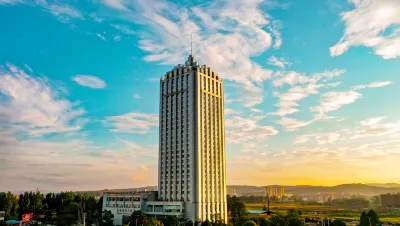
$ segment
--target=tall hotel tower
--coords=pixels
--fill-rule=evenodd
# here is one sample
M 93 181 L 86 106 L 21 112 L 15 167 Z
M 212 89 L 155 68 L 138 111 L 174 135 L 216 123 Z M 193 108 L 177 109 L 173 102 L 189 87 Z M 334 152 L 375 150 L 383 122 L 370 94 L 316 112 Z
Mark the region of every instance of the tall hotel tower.
M 193 55 L 189 56 L 184 66 L 180 64 L 160 79 L 160 110 L 159 119 L 160 123 L 158 193 L 159 199 L 165 202 L 180 201 L 184 202 L 184 217 L 196 221 L 214 220 L 216 216 L 227 221 L 226 184 L 225 143 L 224 128 L 224 92 L 222 79 L 206 65 L 200 66 Z

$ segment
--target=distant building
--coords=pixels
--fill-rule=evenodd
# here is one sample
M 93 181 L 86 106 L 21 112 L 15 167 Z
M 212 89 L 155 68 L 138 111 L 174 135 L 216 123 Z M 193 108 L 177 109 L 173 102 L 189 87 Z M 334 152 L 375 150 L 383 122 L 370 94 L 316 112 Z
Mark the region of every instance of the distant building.
M 400 193 L 396 194 L 384 194 L 380 196 L 381 198 L 382 205 L 386 207 L 395 207 L 399 208 L 400 206 Z
M 183 210 L 184 212 L 183 202 L 177 201 L 178 202 L 169 201 L 167 202 L 157 201 L 157 195 L 158 195 L 156 191 L 148 192 L 147 191 L 141 192 L 105 192 L 103 195 L 103 210 L 107 210 L 111 211 L 114 216 L 114 225 L 122 225 L 124 217 L 130 217 L 134 211 L 142 211 L 147 215 L 151 217 L 163 218 L 167 216 L 177 216 L 178 218 L 183 217 Z
M 336 199 L 334 198 L 336 197 L 332 194 L 322 193 L 316 193 L 318 194 L 308 195 L 303 195 L 301 199 L 304 201 L 311 201 L 319 203 L 324 203 L 328 201 Z
M 284 196 L 285 196 L 285 190 L 283 186 L 269 186 L 267 187 L 266 188 L 266 193 L 269 194 L 269 197 L 276 197 L 280 198 Z

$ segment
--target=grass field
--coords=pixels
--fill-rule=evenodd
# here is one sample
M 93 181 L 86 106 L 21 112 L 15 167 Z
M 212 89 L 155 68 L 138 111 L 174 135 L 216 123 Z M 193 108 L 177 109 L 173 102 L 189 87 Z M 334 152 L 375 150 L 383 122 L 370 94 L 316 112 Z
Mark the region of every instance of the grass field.
M 332 219 L 339 219 L 345 221 L 358 221 L 360 217 L 362 210 L 361 208 L 347 207 L 348 208 L 334 206 L 318 205 L 304 205 L 293 203 L 287 204 L 270 204 L 270 210 L 278 214 L 286 214 L 287 210 L 292 209 L 301 209 L 305 217 L 317 219 L 329 218 Z M 400 213 L 378 212 L 379 215 L 382 222 L 396 223 L 400 224 Z M 261 204 L 246 204 L 246 208 L 249 210 L 261 210 L 265 204 L 259 203 Z

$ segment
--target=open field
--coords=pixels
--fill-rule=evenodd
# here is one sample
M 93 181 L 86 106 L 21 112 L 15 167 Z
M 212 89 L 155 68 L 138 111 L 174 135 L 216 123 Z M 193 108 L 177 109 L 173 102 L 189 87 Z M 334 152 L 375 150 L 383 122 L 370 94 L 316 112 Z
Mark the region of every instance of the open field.
M 305 205 L 293 203 L 286 204 L 270 204 L 270 210 L 278 214 L 286 214 L 287 210 L 292 209 L 301 209 L 305 217 L 309 218 L 320 219 L 325 218 L 336 219 L 340 219 L 344 221 L 358 221 L 363 210 L 362 208 L 330 206 L 322 205 Z M 378 211 L 378 213 L 382 222 L 400 223 L 400 213 L 382 212 Z M 261 210 L 265 204 L 259 203 L 261 204 L 246 204 L 246 208 L 249 210 Z

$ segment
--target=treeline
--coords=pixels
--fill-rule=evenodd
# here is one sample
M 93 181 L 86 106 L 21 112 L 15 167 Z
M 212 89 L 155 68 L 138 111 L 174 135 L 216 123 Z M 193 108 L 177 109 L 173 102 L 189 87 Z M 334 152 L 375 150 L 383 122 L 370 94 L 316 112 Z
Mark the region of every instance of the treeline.
M 93 196 L 77 194 L 70 192 L 62 192 L 57 194 L 49 193 L 45 195 L 38 191 L 36 192 L 27 192 L 16 196 L 9 192 L 5 193 L 0 193 L 0 210 L 5 211 L 5 220 L 21 220 L 23 214 L 33 213 L 34 220 L 59 225 L 71 225 L 83 218 L 79 214 L 79 210 L 83 210 L 86 216 L 87 223 L 95 223 L 101 221 L 102 215 L 102 197 L 99 201 Z
M 229 217 L 229 221 L 228 225 L 237 226 L 305 226 L 306 224 L 311 222 L 316 223 L 335 226 L 346 226 L 345 222 L 338 219 L 333 220 L 325 219 L 311 219 L 304 217 L 301 210 L 297 210 L 293 209 L 287 211 L 285 215 L 276 214 L 271 211 L 269 216 L 249 217 L 248 213 L 244 204 L 239 198 L 234 196 L 232 197 L 228 196 L 227 200 L 227 204 Z M 375 211 L 371 209 L 371 210 L 362 212 L 360 218 L 360 222 L 358 226 L 380 226 L 383 224 L 379 219 L 379 217 Z M 212 222 L 210 226 L 216 226 Z
M 380 197 L 373 197 L 370 201 L 364 197 L 360 196 L 355 196 L 347 199 L 343 198 L 339 199 L 329 199 L 323 203 L 319 203 L 315 201 L 311 200 L 308 201 L 298 200 L 293 196 L 289 198 L 290 197 L 284 197 L 280 198 L 272 196 L 274 197 L 270 197 L 270 203 L 277 203 L 286 202 L 290 201 L 305 205 L 331 205 L 336 206 L 349 207 L 368 208 L 370 203 L 377 205 L 381 204 L 380 203 Z M 241 196 L 236 198 L 240 201 L 246 204 L 252 204 L 267 203 L 267 196 L 256 196 L 252 195 L 250 196 Z
M 246 204 L 251 204 L 266 203 L 267 201 L 267 197 L 265 196 L 257 195 L 259 196 L 251 195 L 249 196 L 242 196 L 238 197 L 238 199 Z M 285 201 L 291 200 L 295 200 L 295 198 L 294 196 L 290 197 L 286 197 L 286 196 L 280 198 L 275 196 L 271 196 L 270 198 L 270 202 L 273 203 Z

